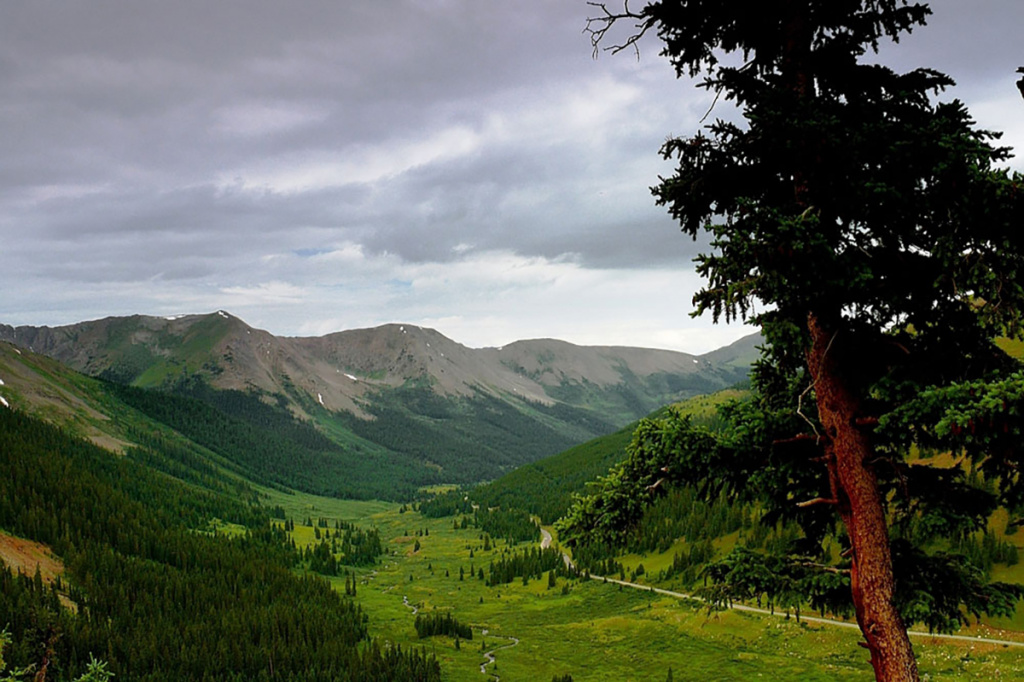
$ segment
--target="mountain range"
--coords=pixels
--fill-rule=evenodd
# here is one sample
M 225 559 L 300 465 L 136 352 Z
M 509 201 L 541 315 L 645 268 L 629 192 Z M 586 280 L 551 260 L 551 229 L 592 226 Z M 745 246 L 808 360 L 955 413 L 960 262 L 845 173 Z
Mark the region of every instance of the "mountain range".
M 135 443 L 110 415 L 110 399 L 125 402 L 164 423 L 195 412 L 179 401 L 194 400 L 260 428 L 272 419 L 291 419 L 298 427 L 316 430 L 330 445 L 338 479 L 353 478 L 345 463 L 354 459 L 404 471 L 400 487 L 438 483 L 471 483 L 496 477 L 503 472 L 615 430 L 666 404 L 742 382 L 757 354 L 758 334 L 704 355 L 625 347 L 585 347 L 550 339 L 518 341 L 499 348 L 471 349 L 427 328 L 399 323 L 308 338 L 280 337 L 252 327 L 224 310 L 208 314 L 167 318 L 147 316 L 114 317 L 59 327 L 0 326 L 0 360 L 1 396 L 71 425 L 101 444 L 118 448 Z M 174 419 L 143 390 L 156 389 L 177 400 Z M 356 485 L 318 491 L 379 497 L 385 490 Z M 92 377 L 111 388 L 102 401 L 75 373 Z M 198 426 L 167 424 L 178 431 Z

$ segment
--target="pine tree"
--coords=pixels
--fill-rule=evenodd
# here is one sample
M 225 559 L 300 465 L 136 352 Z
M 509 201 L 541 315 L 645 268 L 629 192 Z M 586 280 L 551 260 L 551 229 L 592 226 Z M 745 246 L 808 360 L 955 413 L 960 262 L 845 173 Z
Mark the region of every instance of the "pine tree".
M 903 0 L 817 2 L 810 0 L 658 0 L 638 10 L 603 11 L 589 22 L 595 50 L 635 48 L 644 33 L 656 33 L 679 76 L 703 76 L 702 86 L 739 108 L 743 123 L 717 120 L 692 137 L 668 140 L 662 155 L 679 163 L 676 172 L 652 190 L 690 237 L 710 232 L 712 251 L 696 259 L 707 286 L 695 295 L 696 313 L 710 312 L 715 320 L 743 318 L 759 326 L 767 345 L 753 378 L 758 400 L 728 413 L 741 435 L 727 442 L 681 423 L 674 436 L 686 452 L 675 475 L 716 492 L 722 489 L 760 500 L 774 516 L 796 520 L 804 529 L 800 552 L 820 562 L 822 541 L 841 519 L 849 565 L 823 566 L 821 576 L 844 575 L 878 680 L 917 680 L 917 669 L 903 619 L 918 619 L 939 630 L 957 626 L 966 612 L 1007 613 L 1021 594 L 1019 587 L 981 584 L 968 565 L 923 551 L 902 540 L 899 525 L 922 513 L 951 536 L 982 528 L 997 501 L 1014 510 L 1024 501 L 1020 446 L 1024 372 L 992 343 L 1000 335 L 1020 336 L 1024 297 L 1021 244 L 1017 234 L 1024 212 L 1021 176 L 998 168 L 1009 152 L 991 144 L 997 135 L 977 130 L 961 102 L 936 103 L 932 97 L 953 83 L 946 75 L 924 68 L 901 74 L 863 58 L 871 49 L 925 24 L 930 8 Z M 996 486 L 991 494 L 965 481 L 962 470 L 907 465 L 912 446 L 964 455 Z M 653 456 L 667 436 L 652 426 L 633 440 Z M 767 563 L 759 554 L 740 552 L 731 559 L 734 570 L 744 561 Z M 625 22 L 630 28 L 625 38 L 609 37 Z

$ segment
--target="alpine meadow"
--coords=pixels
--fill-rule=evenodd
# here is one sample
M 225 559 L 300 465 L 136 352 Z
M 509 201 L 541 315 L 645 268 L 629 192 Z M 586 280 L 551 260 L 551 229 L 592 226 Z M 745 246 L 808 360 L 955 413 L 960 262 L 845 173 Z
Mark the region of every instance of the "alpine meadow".
M 119 1 L 59 19 L 43 6 L 0 10 L 15 31 L 0 58 L 0 113 L 13 131 L 0 184 L 0 402 L 0 682 L 412 681 L 917 680 L 1024 679 L 1024 181 L 1010 144 L 1024 118 L 1024 83 L 1004 64 L 1000 94 L 923 62 L 930 58 L 982 80 L 1007 47 L 997 40 L 963 51 L 954 33 L 1006 29 L 1024 15 L 1007 0 L 985 0 L 969 11 L 947 0 L 649 0 L 487 7 L 467 1 L 388 0 L 361 9 L 317 2 L 288 11 L 268 0 L 229 9 L 170 5 L 131 9 Z M 578 33 L 571 52 L 559 52 L 565 27 Z M 1013 114 L 1006 135 L 985 123 Z M 181 304 L 215 312 L 178 314 Z

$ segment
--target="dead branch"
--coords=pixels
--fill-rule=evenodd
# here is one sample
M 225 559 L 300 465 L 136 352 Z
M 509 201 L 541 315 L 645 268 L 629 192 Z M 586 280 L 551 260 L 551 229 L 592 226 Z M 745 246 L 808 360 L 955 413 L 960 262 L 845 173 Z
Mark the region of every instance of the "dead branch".
M 844 575 L 848 575 L 851 573 L 850 569 L 843 569 L 831 566 L 829 566 L 812 562 L 803 562 L 798 565 L 805 567 L 811 568 L 835 574 Z
M 810 441 L 814 441 L 815 443 L 819 443 L 821 439 L 819 435 L 803 433 L 790 438 L 774 440 L 772 444 L 775 445 L 788 445 Z
M 820 497 L 798 503 L 795 505 L 799 508 L 806 508 L 822 504 L 838 505 L 838 501 L 833 498 L 825 498 Z
M 596 59 L 602 49 L 615 54 L 631 47 L 633 48 L 638 60 L 640 55 L 637 43 L 652 25 L 650 19 L 642 14 L 630 10 L 628 0 L 624 0 L 622 12 L 611 12 L 605 3 L 588 1 L 587 4 L 601 10 L 604 16 L 588 17 L 583 33 L 589 34 L 593 50 L 593 57 Z M 601 44 L 609 30 L 618 22 L 624 20 L 631 20 L 636 22 L 634 26 L 635 32 L 623 42 L 601 48 Z

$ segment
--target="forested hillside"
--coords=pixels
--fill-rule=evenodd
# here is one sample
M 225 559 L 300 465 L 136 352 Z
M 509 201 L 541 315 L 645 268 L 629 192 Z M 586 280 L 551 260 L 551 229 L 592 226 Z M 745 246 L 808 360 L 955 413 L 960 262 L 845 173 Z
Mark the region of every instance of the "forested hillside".
M 106 390 L 125 404 L 179 433 L 219 457 L 218 461 L 247 479 L 266 486 L 300 490 L 317 494 L 355 499 L 406 499 L 414 495 L 417 487 L 436 481 L 436 474 L 419 462 L 408 462 L 402 467 L 389 466 L 390 461 L 380 447 L 352 438 L 345 446 L 329 439 L 309 422 L 298 419 L 282 406 L 268 404 L 253 393 L 213 390 L 200 380 L 181 384 L 172 392 L 149 390 L 107 383 Z M 137 429 L 127 432 L 137 438 Z
M 92 656 L 106 661 L 118 680 L 341 680 L 440 679 L 437 663 L 423 653 L 386 650 L 366 641 L 365 617 L 359 608 L 319 578 L 297 576 L 290 570 L 301 559 L 281 530 L 274 530 L 267 511 L 234 498 L 180 482 L 127 457 L 120 457 L 27 416 L 7 409 L 0 410 L 0 526 L 5 532 L 46 544 L 66 565 L 66 575 L 48 587 L 41 579 L 0 570 L 0 622 L 6 623 L 13 643 L 3 653 L 12 668 L 48 663 L 48 679 L 67 680 L 82 673 Z M 243 530 L 229 537 L 201 529 L 215 528 L 218 519 L 237 523 Z M 61 605 L 60 595 L 72 602 L 72 608 Z
M 586 489 L 626 457 L 626 449 L 639 422 L 635 422 L 608 435 L 596 438 L 570 448 L 556 455 L 521 467 L 489 483 L 476 487 L 471 491 L 472 499 L 482 506 L 524 510 L 539 517 L 544 523 L 553 523 L 568 511 L 574 495 L 584 493 Z M 741 385 L 711 395 L 695 397 L 674 405 L 673 409 L 692 416 L 699 423 L 710 425 L 718 423 L 717 406 L 729 400 L 743 399 L 749 392 Z M 653 412 L 648 418 L 656 418 L 668 409 L 663 407 Z

